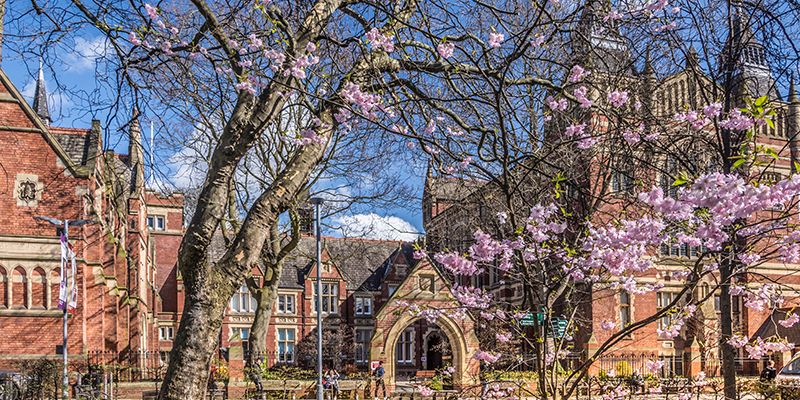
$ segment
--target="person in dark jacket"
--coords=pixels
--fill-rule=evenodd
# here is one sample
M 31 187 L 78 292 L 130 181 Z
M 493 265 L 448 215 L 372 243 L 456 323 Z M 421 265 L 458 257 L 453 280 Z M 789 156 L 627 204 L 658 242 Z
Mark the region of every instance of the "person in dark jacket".
M 767 382 L 771 382 L 775 380 L 777 373 L 775 366 L 775 362 L 773 360 L 769 360 L 767 365 L 761 373 L 760 378 L 763 381 Z
M 383 399 L 387 399 L 386 390 L 385 384 L 383 378 L 385 374 L 385 370 L 382 365 L 382 361 L 379 361 L 378 366 L 374 369 L 372 374 L 375 380 L 374 400 L 379 400 L 378 391 L 380 387 L 381 391 L 382 389 Z

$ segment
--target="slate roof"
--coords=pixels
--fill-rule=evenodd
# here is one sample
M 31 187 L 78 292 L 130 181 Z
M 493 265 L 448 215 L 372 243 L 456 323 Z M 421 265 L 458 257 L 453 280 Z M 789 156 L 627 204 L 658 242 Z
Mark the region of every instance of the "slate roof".
M 786 319 L 791 313 L 795 312 L 794 307 L 790 308 L 783 308 L 774 310 L 770 318 L 767 318 L 762 324 L 753 336 L 754 337 L 768 338 L 777 335 L 782 338 L 786 338 L 788 342 L 797 344 L 800 343 L 800 329 L 796 326 L 788 328 L 784 327 L 776 322 Z
M 90 160 L 90 150 L 92 146 L 96 146 L 96 142 L 93 136 L 91 129 L 75 129 L 55 127 L 49 127 L 51 133 L 62 147 L 70 158 L 76 165 L 85 166 L 89 164 Z
M 398 252 L 402 253 L 404 263 L 408 263 L 411 245 L 399 241 L 375 240 L 356 238 L 340 238 L 324 237 L 323 245 L 345 280 L 348 290 L 378 290 L 387 272 L 387 267 Z M 314 237 L 307 236 L 300 239 L 297 248 L 286 258 L 280 281 L 280 288 L 302 289 L 302 283 L 310 269 L 316 256 L 316 247 Z

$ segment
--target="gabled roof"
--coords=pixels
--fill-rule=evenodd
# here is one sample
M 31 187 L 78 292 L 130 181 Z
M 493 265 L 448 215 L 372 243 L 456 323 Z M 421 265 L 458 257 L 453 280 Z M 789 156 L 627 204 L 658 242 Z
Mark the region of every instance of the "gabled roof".
M 411 246 L 399 241 L 376 240 L 357 238 L 343 238 L 323 237 L 324 251 L 341 274 L 347 285 L 347 290 L 378 290 L 386 275 L 388 267 L 398 254 L 402 256 L 401 260 L 408 261 L 404 247 Z M 285 261 L 279 284 L 281 288 L 299 289 L 303 287 L 303 283 L 314 264 L 316 256 L 316 245 L 315 238 L 310 236 L 302 237 L 295 250 L 291 252 Z
M 49 128 L 45 125 L 24 98 L 6 74 L 0 67 L 0 81 L 8 90 L 10 97 L 2 100 L 13 102 L 18 104 L 20 108 L 29 119 L 34 127 L 26 129 L 40 133 L 67 168 L 73 175 L 84 178 L 89 177 L 93 171 L 93 164 L 81 165 L 75 162 L 55 136 L 51 132 Z M 16 130 L 23 127 L 3 127 L 7 130 Z M 97 136 L 99 141 L 99 131 Z

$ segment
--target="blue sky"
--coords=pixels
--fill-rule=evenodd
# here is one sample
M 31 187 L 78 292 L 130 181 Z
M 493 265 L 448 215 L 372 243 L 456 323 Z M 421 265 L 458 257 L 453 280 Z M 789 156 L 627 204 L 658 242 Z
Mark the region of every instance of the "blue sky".
M 90 98 L 102 100 L 103 89 L 98 86 L 95 79 L 95 59 L 102 48 L 102 40 L 97 38 L 78 38 L 68 52 L 57 54 L 58 63 L 45 59 L 44 74 L 49 96 L 49 104 L 54 126 L 71 127 L 88 127 L 94 117 L 104 123 L 108 117 L 105 111 L 94 111 L 97 107 Z M 406 204 L 402 206 L 378 207 L 367 205 L 358 206 L 346 214 L 330 216 L 331 234 L 344 234 L 348 236 L 363 236 L 376 238 L 412 240 L 416 235 L 411 232 L 422 232 L 421 204 L 419 199 L 422 193 L 424 171 L 418 166 L 407 166 L 394 171 L 386 171 L 395 174 L 398 183 L 411 186 L 419 196 L 415 204 Z M 39 65 L 39 60 L 34 57 L 24 59 L 11 51 L 3 51 L 2 68 L 31 104 Z M 127 153 L 128 144 L 127 137 L 111 122 L 104 136 L 104 147 L 119 153 Z M 162 171 L 171 156 L 169 148 L 159 145 L 160 132 L 156 131 L 154 143 L 156 163 L 161 169 L 155 174 L 163 179 L 173 176 L 175 171 Z M 149 136 L 148 115 L 143 115 L 142 122 L 145 137 Z M 336 231 L 337 227 L 346 227 L 341 231 Z M 146 142 L 146 151 L 150 151 Z M 82 93 L 77 96 L 73 93 Z

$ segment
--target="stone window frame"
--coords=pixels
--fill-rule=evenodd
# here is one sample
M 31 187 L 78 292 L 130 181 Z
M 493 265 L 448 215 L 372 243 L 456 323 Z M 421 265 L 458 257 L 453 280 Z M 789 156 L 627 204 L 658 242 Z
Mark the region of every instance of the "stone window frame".
M 297 327 L 295 326 L 279 325 L 275 327 L 275 354 L 277 364 L 294 364 L 297 360 Z M 285 354 L 280 352 L 280 346 L 282 342 L 286 345 L 291 345 L 291 353 L 285 352 L 287 354 L 291 354 L 291 359 L 283 359 L 282 355 Z M 291 342 L 288 338 L 282 341 L 280 339 L 280 333 L 281 329 L 287 332 L 292 331 L 292 337 Z
M 276 302 L 276 313 L 282 315 L 296 315 L 297 311 L 297 307 L 296 294 L 292 293 L 279 292 L 277 296 Z M 287 300 L 291 299 L 291 312 L 288 309 L 289 302 L 285 301 L 283 310 L 281 310 L 281 299 L 282 297 Z

